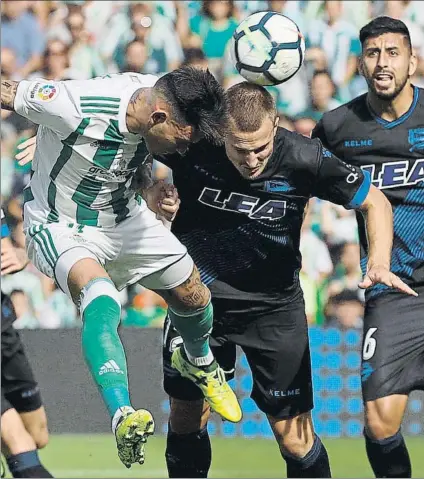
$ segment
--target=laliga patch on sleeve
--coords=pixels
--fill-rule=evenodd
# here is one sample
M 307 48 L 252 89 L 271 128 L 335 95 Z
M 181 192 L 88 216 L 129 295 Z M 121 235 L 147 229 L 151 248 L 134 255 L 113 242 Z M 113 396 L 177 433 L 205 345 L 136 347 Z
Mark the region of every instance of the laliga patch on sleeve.
M 44 103 L 52 101 L 58 96 L 59 92 L 59 84 L 35 82 L 29 89 L 28 92 L 29 100 L 32 101 L 40 102 Z

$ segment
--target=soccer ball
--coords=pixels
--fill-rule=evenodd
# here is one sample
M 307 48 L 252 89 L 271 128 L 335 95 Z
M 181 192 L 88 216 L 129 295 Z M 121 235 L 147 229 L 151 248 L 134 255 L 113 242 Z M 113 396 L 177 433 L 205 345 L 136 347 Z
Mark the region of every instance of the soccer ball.
M 286 81 L 295 75 L 303 63 L 305 48 L 304 39 L 296 23 L 284 15 L 274 12 L 267 11 L 253 14 L 244 20 L 236 29 L 231 40 L 230 49 L 230 54 L 237 70 L 247 81 L 261 85 L 276 85 Z

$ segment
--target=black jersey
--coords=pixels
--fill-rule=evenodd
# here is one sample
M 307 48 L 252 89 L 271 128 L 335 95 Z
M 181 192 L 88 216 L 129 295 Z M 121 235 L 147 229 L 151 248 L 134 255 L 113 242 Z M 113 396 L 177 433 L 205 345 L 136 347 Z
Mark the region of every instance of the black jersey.
M 174 184 L 177 188 L 181 201 L 181 206 L 172 227 L 174 233 L 187 248 L 199 270 L 203 281 L 208 284 L 215 298 L 229 298 L 239 301 L 237 310 L 258 311 L 277 307 L 301 294 L 298 279 L 301 262 L 299 247 L 300 233 L 305 207 L 311 196 L 317 196 L 351 208 L 359 206 L 367 196 L 370 185 L 369 175 L 339 160 L 322 147 L 322 143 L 279 128 L 276 135 L 273 152 L 263 173 L 253 180 L 244 179 L 227 158 L 224 147 L 216 147 L 205 141 L 192 145 L 184 157 L 173 155 L 159 159 L 172 169 Z
M 412 287 L 424 286 L 424 90 L 415 86 L 412 106 L 404 115 L 395 121 L 389 122 L 375 115 L 369 107 L 366 93 L 347 104 L 325 114 L 314 130 L 313 137 L 318 137 L 326 147 L 339 157 L 371 174 L 372 183 L 381 189 L 393 206 L 394 220 L 394 239 L 391 269 Z M 361 266 L 365 272 L 367 258 L 367 244 L 363 218 L 358 214 L 358 222 L 362 251 Z M 368 298 L 391 290 L 387 287 L 379 284 L 372 287 L 367 293 Z

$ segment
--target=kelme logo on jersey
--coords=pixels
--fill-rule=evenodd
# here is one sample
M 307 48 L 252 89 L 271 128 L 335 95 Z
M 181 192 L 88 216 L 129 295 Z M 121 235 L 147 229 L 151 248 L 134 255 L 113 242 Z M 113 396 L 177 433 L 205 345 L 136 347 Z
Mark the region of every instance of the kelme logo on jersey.
M 251 218 L 259 220 L 262 219 L 276 220 L 285 216 L 286 212 L 286 201 L 269 200 L 260 205 L 260 199 L 258 198 L 233 192 L 226 198 L 221 198 L 222 194 L 221 190 L 213 189 L 205 187 L 199 196 L 198 201 L 210 207 L 232 212 L 245 214 Z
M 55 85 L 49 84 L 44 84 L 39 87 L 36 94 L 36 97 L 40 100 L 44 102 L 48 102 L 53 100 L 57 95 L 58 93 L 58 89 Z
M 369 147 L 373 145 L 373 140 L 371 139 L 355 139 L 351 140 L 345 140 L 343 145 L 347 148 L 352 148 Z
M 362 166 L 362 169 L 370 173 L 373 185 L 381 189 L 386 189 L 401 186 L 410 186 L 418 183 L 424 181 L 424 158 L 416 160 L 412 165 L 408 160 L 383 163 L 380 170 L 377 174 L 375 164 Z

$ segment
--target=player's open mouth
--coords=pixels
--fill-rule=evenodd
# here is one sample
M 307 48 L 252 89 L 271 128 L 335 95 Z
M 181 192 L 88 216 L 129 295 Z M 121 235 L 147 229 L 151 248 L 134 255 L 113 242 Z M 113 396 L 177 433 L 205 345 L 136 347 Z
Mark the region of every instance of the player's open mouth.
M 374 76 L 374 82 L 378 84 L 380 86 L 387 86 L 391 83 L 393 79 L 393 75 L 392 75 L 388 73 L 380 73 Z

